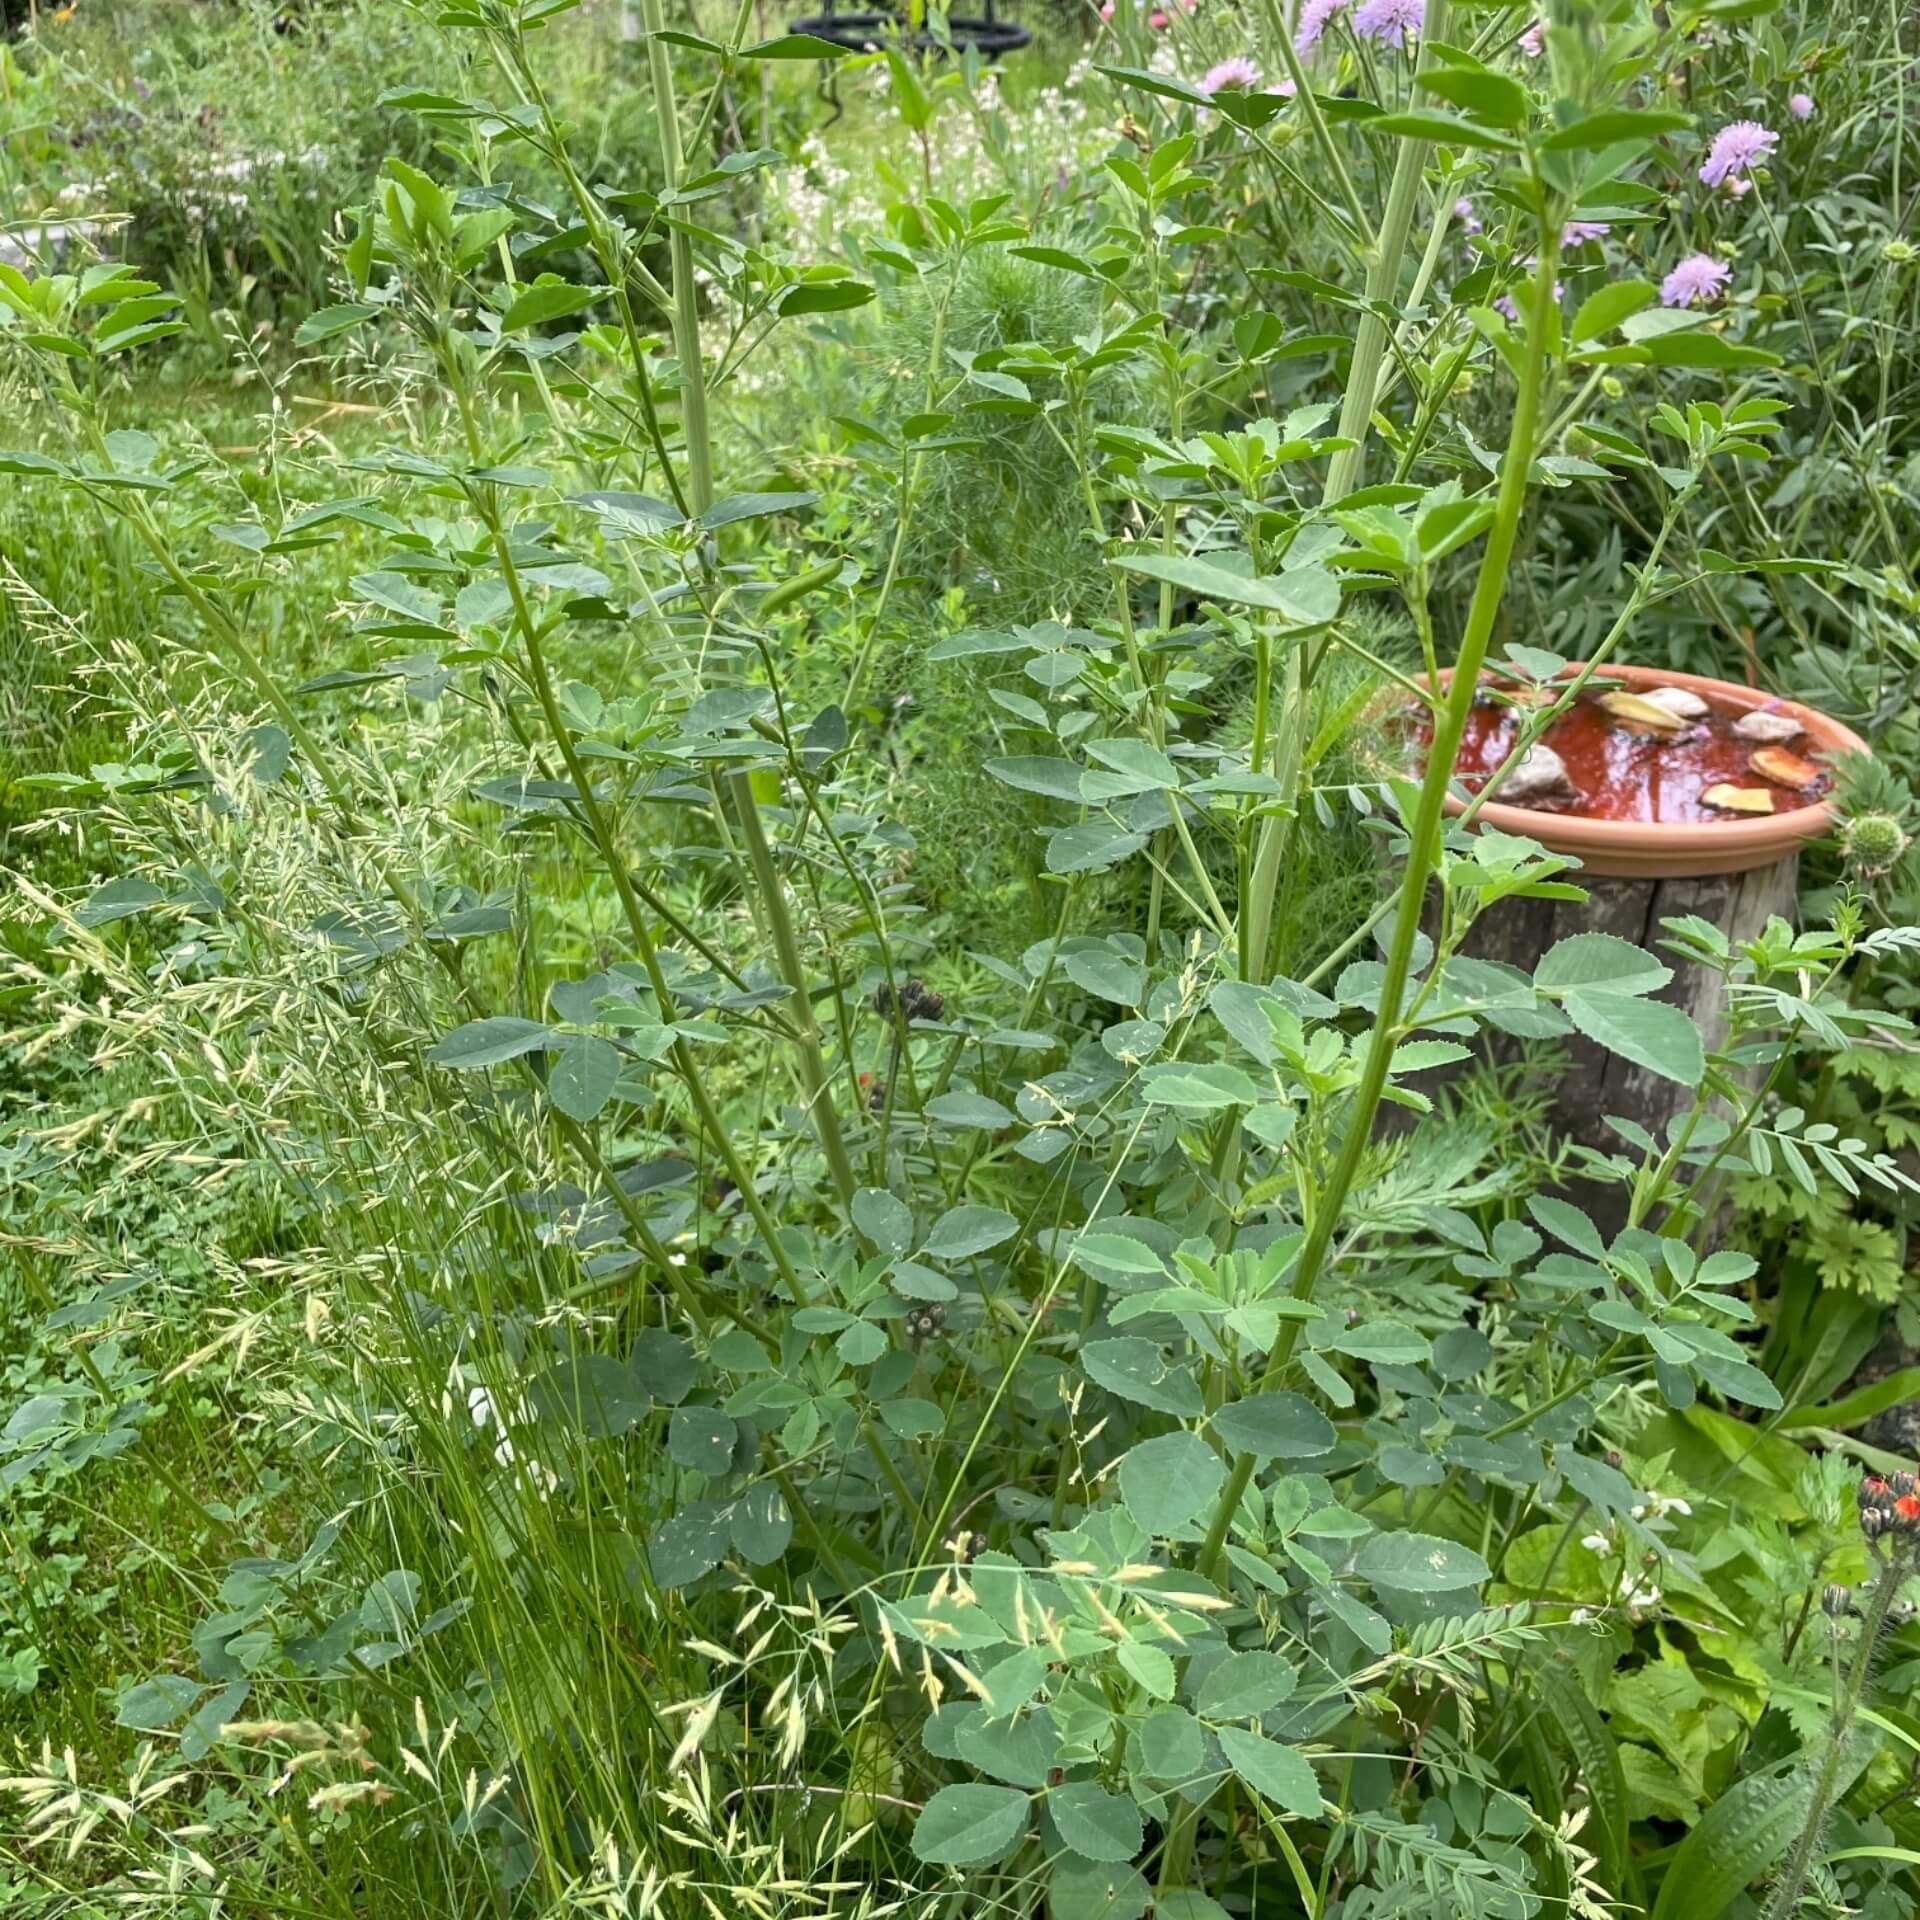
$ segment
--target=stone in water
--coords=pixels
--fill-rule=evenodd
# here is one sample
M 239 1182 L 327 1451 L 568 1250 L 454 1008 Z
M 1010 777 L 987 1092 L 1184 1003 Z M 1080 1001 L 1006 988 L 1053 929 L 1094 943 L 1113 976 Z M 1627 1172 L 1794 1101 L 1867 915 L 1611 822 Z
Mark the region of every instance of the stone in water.
M 1662 707 L 1682 719 L 1691 721 L 1705 718 L 1711 710 L 1708 702 L 1699 695 L 1687 689 L 1674 686 L 1663 686 L 1645 691 L 1641 697 L 1653 704 Z
M 1810 761 L 1779 746 L 1759 748 L 1749 756 L 1749 766 L 1753 771 L 1778 784 L 1803 791 L 1815 784 L 1821 776 L 1821 769 Z
M 1733 723 L 1731 730 L 1736 737 L 1772 745 L 1783 745 L 1801 736 L 1805 730 L 1801 723 L 1782 712 L 1758 709 L 1746 714 Z
M 1729 783 L 1721 783 L 1704 790 L 1700 797 L 1703 803 L 1731 812 L 1760 815 L 1771 815 L 1775 810 L 1773 793 L 1768 789 L 1751 789 L 1737 787 Z
M 1536 742 L 1526 752 L 1510 774 L 1497 788 L 1495 797 L 1507 803 L 1520 804 L 1554 795 L 1572 794 L 1573 788 L 1565 763 L 1556 751 Z
M 1637 731 L 1661 734 L 1672 734 L 1681 731 L 1686 723 L 1677 713 L 1649 698 L 1625 691 L 1613 691 L 1600 696 L 1598 704 L 1616 720 Z

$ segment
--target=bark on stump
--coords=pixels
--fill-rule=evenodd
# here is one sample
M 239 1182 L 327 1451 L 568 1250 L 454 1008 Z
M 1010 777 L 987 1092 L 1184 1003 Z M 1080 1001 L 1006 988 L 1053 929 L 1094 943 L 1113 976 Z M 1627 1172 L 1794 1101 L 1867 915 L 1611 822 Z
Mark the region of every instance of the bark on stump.
M 1473 928 L 1463 950 L 1472 956 L 1510 964 L 1529 974 L 1554 943 L 1572 934 L 1597 931 L 1613 934 L 1657 955 L 1675 974 L 1657 997 L 1683 1009 L 1701 1030 L 1709 1053 L 1724 1042 L 1729 1024 L 1720 975 L 1661 950 L 1665 919 L 1694 915 L 1720 928 L 1735 945 L 1756 936 L 1772 915 L 1793 921 L 1797 894 L 1797 854 L 1770 866 L 1732 874 L 1650 880 L 1568 874 L 1589 895 L 1585 902 L 1516 898 L 1498 904 Z M 1627 1143 L 1606 1124 L 1610 1114 L 1636 1122 L 1663 1141 L 1667 1122 L 1691 1102 L 1688 1090 L 1577 1035 L 1558 1042 L 1569 1058 L 1556 1084 L 1548 1119 L 1555 1132 L 1603 1152 L 1628 1151 Z M 1604 1227 L 1624 1220 L 1623 1190 L 1579 1184 L 1579 1194 Z M 1494 1039 L 1495 1054 L 1512 1056 L 1517 1044 Z

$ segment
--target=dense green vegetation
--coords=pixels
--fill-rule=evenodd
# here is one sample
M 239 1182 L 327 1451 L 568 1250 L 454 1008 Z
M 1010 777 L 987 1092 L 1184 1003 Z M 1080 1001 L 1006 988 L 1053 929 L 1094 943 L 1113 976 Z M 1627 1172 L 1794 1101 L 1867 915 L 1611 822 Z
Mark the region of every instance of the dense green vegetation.
M 1054 17 L 1000 67 L 938 45 L 837 59 L 756 9 L 536 0 L 87 0 L 18 20 L 0 60 L 0 1778 L 0 1915 L 1041 1915 L 1074 1920 L 1910 1914 L 1920 1880 L 1917 1174 L 1920 664 L 1913 25 L 1882 6 L 1219 0 Z M 1528 691 L 1609 658 L 1716 674 L 1817 703 L 1871 740 L 1800 875 L 1799 919 L 1734 945 L 1704 921 L 1562 940 L 1529 972 L 1467 957 L 1475 927 L 1581 880 L 1533 843 L 1443 819 L 1448 771 L 1478 683 Z M 1569 1140 L 1551 1118 L 1569 1047 L 1597 1043 L 1658 1078 L 1671 1117 Z M 1661 997 L 1678 967 L 1723 978 L 1724 1033 Z M 1411 766 L 1389 711 L 1420 700 L 1442 750 Z

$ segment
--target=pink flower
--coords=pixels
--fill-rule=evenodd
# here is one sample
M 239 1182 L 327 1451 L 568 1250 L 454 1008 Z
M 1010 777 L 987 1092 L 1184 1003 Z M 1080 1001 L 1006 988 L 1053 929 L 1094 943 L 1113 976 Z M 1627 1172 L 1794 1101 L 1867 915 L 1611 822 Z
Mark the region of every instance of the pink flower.
M 1425 0 L 1365 0 L 1354 15 L 1353 24 L 1356 33 L 1379 41 L 1395 49 L 1402 48 L 1407 40 L 1419 35 L 1424 25 Z
M 1814 102 L 1811 96 L 1804 92 L 1796 92 L 1789 98 L 1788 109 L 1794 120 L 1803 121 L 1811 117 L 1814 111 Z
M 1470 236 L 1483 232 L 1483 224 L 1475 214 L 1473 202 L 1470 198 L 1463 196 L 1456 199 L 1453 208 L 1454 217 L 1461 223 L 1466 234 Z
M 1318 43 L 1331 19 L 1346 6 L 1346 0 L 1305 0 L 1300 11 L 1295 43 L 1297 51 L 1304 55 Z
M 1269 87 L 1264 91 L 1284 98 L 1294 98 L 1297 93 L 1297 85 L 1291 76 L 1285 76 L 1275 85 Z
M 1217 63 L 1204 74 L 1198 83 L 1200 91 L 1211 96 L 1223 90 L 1250 91 L 1258 87 L 1262 77 L 1260 68 L 1252 59 L 1245 56 L 1232 56 Z
M 1539 59 L 1544 51 L 1544 22 L 1536 18 L 1519 37 L 1518 48 L 1527 59 Z
M 1730 123 L 1717 133 L 1711 145 L 1707 159 L 1699 171 L 1700 180 L 1710 187 L 1718 187 L 1745 174 L 1752 165 L 1770 158 L 1780 136 L 1759 123 L 1751 120 Z
M 1169 16 L 1163 11 L 1156 10 L 1149 14 L 1148 23 L 1151 28 L 1157 31 L 1163 30 L 1169 25 Z
M 1610 224 L 1600 222 L 1570 221 L 1563 224 L 1562 245 L 1565 249 L 1576 248 L 1591 240 L 1603 237 L 1610 233 Z
M 1670 307 L 1687 307 L 1711 304 L 1722 296 L 1731 278 L 1731 267 L 1705 253 L 1694 253 L 1682 259 L 1663 281 L 1661 291 L 1662 305 Z

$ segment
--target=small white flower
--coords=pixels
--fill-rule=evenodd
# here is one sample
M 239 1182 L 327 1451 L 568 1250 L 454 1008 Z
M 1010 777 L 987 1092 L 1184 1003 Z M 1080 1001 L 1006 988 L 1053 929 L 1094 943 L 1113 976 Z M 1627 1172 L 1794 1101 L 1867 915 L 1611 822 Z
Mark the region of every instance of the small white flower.
M 1597 1554 L 1604 1554 L 1611 1550 L 1612 1542 L 1607 1534 L 1595 1532 L 1583 1537 L 1580 1545 Z
M 504 1468 L 512 1465 L 516 1457 L 514 1448 L 510 1438 L 503 1436 L 493 1449 L 493 1457 L 496 1464 Z
M 1590 1623 L 1594 1616 L 1593 1609 L 1583 1606 L 1573 1608 L 1569 1616 L 1570 1624 L 1582 1626 Z
M 474 1425 L 482 1430 L 497 1418 L 497 1412 L 490 1390 L 482 1384 L 470 1389 L 467 1396 L 467 1408 Z

